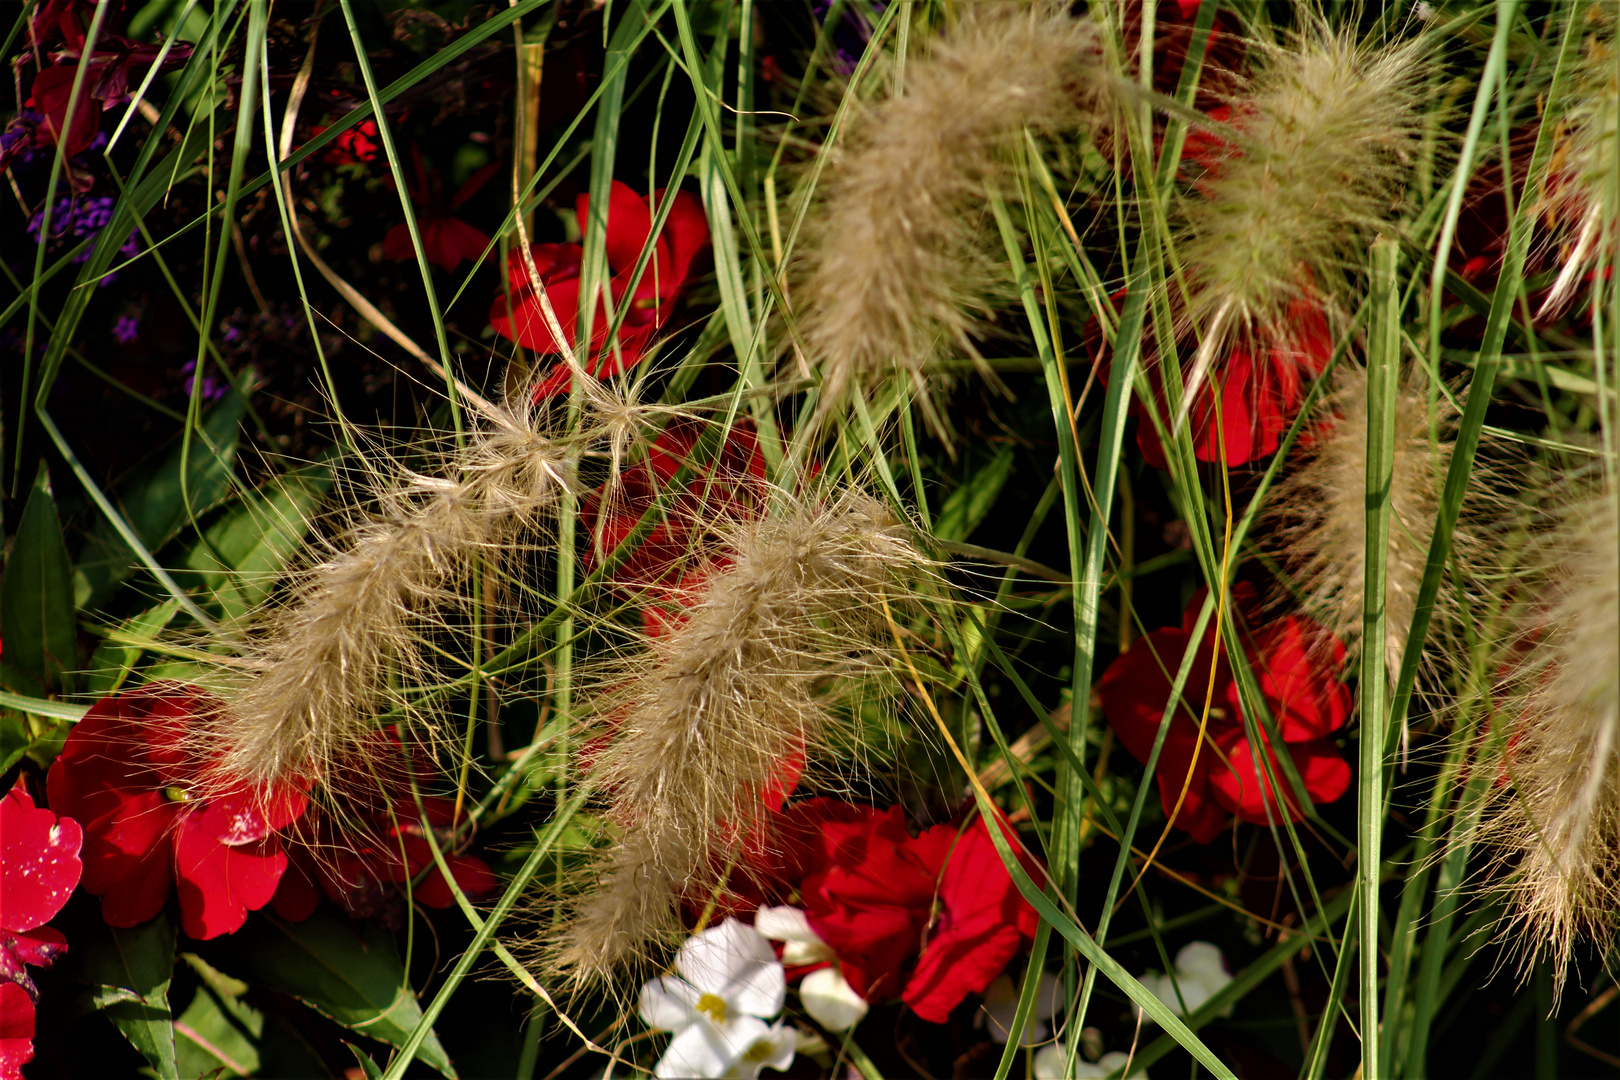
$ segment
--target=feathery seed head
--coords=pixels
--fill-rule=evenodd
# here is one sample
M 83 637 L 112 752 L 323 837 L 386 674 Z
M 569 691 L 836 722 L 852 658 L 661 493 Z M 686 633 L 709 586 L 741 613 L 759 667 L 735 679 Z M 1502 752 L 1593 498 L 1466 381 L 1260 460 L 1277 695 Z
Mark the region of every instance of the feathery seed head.
M 1499 770 L 1507 781 L 1482 827 L 1507 875 L 1502 887 L 1511 903 L 1507 922 L 1523 931 L 1514 935 L 1525 964 L 1548 955 L 1560 984 L 1577 940 L 1585 938 L 1605 947 L 1615 933 L 1615 911 L 1620 908 L 1620 506 L 1613 485 L 1605 482 L 1570 503 L 1544 542 L 1547 565 L 1516 642 L 1509 698 L 1511 705 Z
M 1299 447 L 1295 466 L 1272 490 L 1266 514 L 1276 526 L 1270 545 L 1290 570 L 1312 616 L 1353 649 L 1359 645 L 1363 615 L 1366 527 L 1367 370 L 1347 363 L 1336 372 L 1332 391 L 1321 398 L 1310 444 Z M 1391 520 L 1386 568 L 1385 658 L 1391 672 L 1399 670 L 1425 566 L 1451 446 L 1448 436 L 1456 412 L 1443 395 L 1437 397 L 1432 413 L 1422 371 L 1412 368 L 1396 391 L 1393 473 L 1390 496 Z M 1453 537 L 1454 557 L 1466 563 L 1475 557 L 1477 545 L 1466 521 L 1460 523 Z
M 1348 270 L 1365 265 L 1364 245 L 1398 208 L 1420 136 L 1425 44 L 1416 41 L 1376 47 L 1358 43 L 1348 34 L 1314 24 L 1287 46 L 1253 47 L 1261 68 L 1227 106 L 1226 126 L 1201 140 L 1193 159 L 1206 170 L 1180 201 L 1176 247 L 1186 271 L 1185 317 L 1200 337 L 1200 349 L 1188 378 L 1189 396 L 1202 385 L 1213 361 L 1236 345 L 1288 333 L 1288 306 L 1303 299 L 1342 311 Z
M 552 947 L 551 964 L 581 984 L 604 981 L 627 964 L 644 960 L 676 929 L 676 902 L 719 885 L 720 869 L 760 827 L 784 765 L 825 749 L 840 725 L 840 705 L 889 669 L 890 633 L 881 603 L 902 601 L 932 566 L 911 539 L 910 530 L 870 496 L 854 488 L 799 497 L 779 490 L 768 515 L 729 524 L 721 549 L 724 558 L 678 620 L 601 676 L 606 689 L 589 707 L 604 747 L 593 759 L 586 782 L 607 802 L 607 816 L 623 837 L 603 858 L 591 883 L 571 902 Z
M 1105 81 L 1096 26 L 1068 15 L 1069 4 L 1044 0 L 1031 6 L 1002 3 L 966 5 L 957 24 L 907 67 L 904 91 L 856 113 L 845 145 L 836 149 L 816 192 L 820 211 L 811 217 L 795 307 L 804 343 L 824 382 L 819 419 L 826 419 L 849 391 L 866 393 L 896 375 L 912 381 L 936 431 L 943 428 L 928 402 L 924 372 L 931 360 L 954 351 L 974 355 L 971 337 L 977 318 L 990 310 L 1000 286 L 991 261 L 978 249 L 983 207 L 992 189 L 1008 195 L 1015 185 L 997 183 L 1004 174 L 1007 144 L 1025 131 L 1062 132 L 1080 127 L 1095 109 Z

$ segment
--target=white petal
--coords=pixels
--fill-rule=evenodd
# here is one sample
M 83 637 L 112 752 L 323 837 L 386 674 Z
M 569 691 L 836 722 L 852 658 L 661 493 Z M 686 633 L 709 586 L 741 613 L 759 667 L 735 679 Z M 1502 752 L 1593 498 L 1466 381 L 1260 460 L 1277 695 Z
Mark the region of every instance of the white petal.
M 714 994 L 724 999 L 730 1008 L 758 1017 L 770 1017 L 779 1012 L 785 999 L 785 979 L 782 967 L 766 939 L 757 930 L 728 917 L 722 924 L 694 936 L 686 942 L 676 960 L 676 970 L 702 992 Z
M 1060 1041 L 1043 1047 L 1035 1053 L 1032 1064 L 1033 1080 L 1068 1080 L 1070 1075 L 1067 1071 L 1067 1050 Z M 1076 1077 L 1085 1077 L 1106 1075 L 1086 1072 L 1091 1066 L 1082 1060 L 1077 1062 L 1077 1071 L 1072 1075 Z
M 680 979 L 661 977 L 644 984 L 640 997 L 639 1016 L 649 1027 L 661 1030 L 678 1032 L 695 1022 L 698 1017 L 694 1007 L 699 995 L 695 989 Z
M 781 960 L 784 965 L 798 967 L 836 960 L 836 953 L 826 944 L 819 941 L 813 942 L 784 942 Z
M 1228 976 L 1225 968 L 1223 955 L 1217 946 L 1205 941 L 1194 941 L 1183 947 L 1176 955 L 1175 966 L 1178 972 L 1188 975 Z
M 1096 1065 L 1104 1071 L 1097 1075 L 1101 1076 L 1110 1075 L 1124 1067 L 1130 1060 L 1130 1055 L 1122 1052 L 1115 1051 L 1102 1055 Z M 1149 1079 L 1145 1069 L 1135 1068 L 1128 1075 L 1133 1078 Z
M 779 1023 L 767 1029 L 751 1043 L 726 1073 L 727 1080 L 754 1080 L 759 1076 L 761 1069 L 768 1067 L 779 1071 L 787 1069 L 794 1060 L 798 1038 L 795 1031 Z
M 822 940 L 811 927 L 803 910 L 790 906 L 760 907 L 755 914 L 754 926 L 756 930 L 768 939 L 776 941 L 821 944 Z
M 850 985 L 838 969 L 830 967 L 812 972 L 803 979 L 800 988 L 800 997 L 805 1011 L 829 1032 L 840 1032 L 851 1028 L 866 1015 L 869 1005 Z
M 995 1042 L 1004 1044 L 1010 1040 L 1021 989 L 1008 977 L 1004 975 L 994 980 L 985 992 L 984 1010 L 989 1026 L 989 1033 Z M 1057 1014 L 1062 1004 L 1062 985 L 1055 976 L 1043 971 L 1040 975 L 1032 1010 L 1025 1027 L 1022 1044 L 1027 1047 L 1035 1046 L 1046 1039 L 1047 1029 L 1043 1021 Z
M 707 1022 L 699 1022 L 689 1026 L 675 1035 L 665 1053 L 656 1066 L 655 1074 L 658 1080 L 714 1080 L 723 1077 L 735 1061 L 737 1055 L 715 1027 Z

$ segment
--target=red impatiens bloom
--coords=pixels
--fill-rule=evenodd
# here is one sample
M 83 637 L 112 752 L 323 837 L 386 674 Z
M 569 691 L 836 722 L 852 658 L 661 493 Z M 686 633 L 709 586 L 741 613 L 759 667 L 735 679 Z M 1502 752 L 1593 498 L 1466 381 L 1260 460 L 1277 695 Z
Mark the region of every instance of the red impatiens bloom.
M 20 1067 L 33 1058 L 34 1015 L 39 993 L 27 970 L 28 965 L 45 967 L 68 948 L 63 934 L 45 925 L 66 902 L 80 878 L 82 831 L 77 821 L 37 807 L 20 780 L 0 802 L 0 1080 L 20 1076 Z
M 581 514 L 592 541 L 586 561 L 591 565 L 613 553 L 649 510 L 662 514 L 612 576 L 635 599 L 643 601 L 646 630 L 655 637 L 662 633 L 668 619 L 691 601 L 720 563 L 709 546 L 708 535 L 722 522 L 748 520 L 763 508 L 767 492 L 764 455 L 750 421 L 736 420 L 719 449 L 698 457 L 699 440 L 711 426 L 695 420 L 677 419 L 666 426 L 649 448 L 646 458 L 586 500 Z M 682 465 L 690 465 L 684 489 L 674 487 L 674 480 Z
M 1199 745 L 1199 725 L 1206 688 L 1210 686 L 1210 637 L 1207 631 L 1197 650 L 1180 704 L 1170 724 L 1156 770 L 1161 799 L 1167 817 L 1181 804 L 1173 822 L 1200 843 L 1209 843 L 1220 833 L 1230 812 L 1243 821 L 1263 825 L 1285 816 L 1295 821 L 1304 817 L 1273 750 L 1267 750 L 1269 768 L 1285 789 L 1281 808 L 1247 734 L 1237 688 L 1223 641 L 1214 676 L 1214 691 L 1203 745 Z M 1285 616 L 1257 628 L 1245 643 L 1245 653 L 1259 681 L 1260 691 L 1313 804 L 1334 802 L 1349 789 L 1351 768 L 1328 737 L 1345 724 L 1352 704 L 1348 689 L 1337 679 L 1345 656 L 1343 644 L 1325 630 L 1298 616 Z M 1200 590 L 1189 605 L 1181 625 L 1157 629 L 1112 663 L 1097 687 L 1104 712 L 1124 746 L 1141 762 L 1149 759 L 1175 677 L 1206 594 Z M 1231 598 L 1242 614 L 1257 614 L 1254 587 L 1238 582 Z
M 698 199 L 686 191 L 675 192 L 665 227 L 655 242 L 654 253 L 633 293 L 630 277 L 650 236 L 655 204 L 617 180 L 612 185 L 605 230 L 606 260 L 614 276 L 608 284 L 616 309 L 627 309 L 617 337 L 618 350 L 607 349 L 610 324 L 601 301 L 592 322 L 591 356 L 585 370 L 599 378 L 618 374 L 637 363 L 651 339 L 669 321 L 694 259 L 709 243 L 709 229 Z M 583 250 L 579 244 L 534 244 L 529 251 L 563 335 L 560 341 L 548 324 L 521 249 L 509 254 L 507 269 L 510 297 L 498 297 L 491 308 L 490 323 L 497 333 L 543 355 L 574 351 Z M 568 367 L 560 365 L 535 388 L 536 400 L 566 392 L 571 381 Z M 581 194 L 575 202 L 580 223 L 589 221 L 589 197 Z M 660 203 L 667 195 L 661 189 L 653 198 Z
M 811 926 L 837 955 L 846 981 L 868 1001 L 898 995 L 923 1019 L 942 1024 L 968 994 L 983 992 L 1037 929 L 1036 914 L 1018 892 L 999 857 L 982 818 L 963 831 L 944 824 L 910 837 L 900 806 L 884 811 L 816 798 L 795 805 L 783 815 L 781 833 L 792 870 L 804 870 L 799 896 Z M 1017 852 L 1017 837 L 1003 824 L 1003 833 Z M 1026 861 L 1026 869 L 1039 881 L 1040 868 Z
M 300 921 L 314 912 L 322 892 L 353 918 L 375 918 L 392 928 L 403 924 L 403 884 L 427 873 L 411 891 L 411 900 L 436 909 L 453 905 L 454 895 L 436 864 L 425 832 L 430 828 L 460 889 L 471 899 L 481 899 L 496 889 L 497 881 L 491 868 L 480 858 L 455 852 L 453 801 L 423 794 L 420 810 L 410 786 L 410 762 L 396 734 L 379 732 L 370 739 L 354 766 L 333 777 L 329 804 L 302 817 L 285 841 L 290 862 L 272 901 L 275 912 L 290 921 Z M 429 763 L 416 760 L 417 786 L 426 789 L 436 778 Z
M 75 727 L 46 779 L 51 806 L 85 824 L 83 887 L 102 898 L 102 916 L 112 927 L 131 927 L 159 914 L 173 888 L 178 892 L 183 930 L 192 938 L 207 939 L 238 930 L 249 912 L 268 904 L 288 863 L 278 833 L 304 813 L 306 795 L 290 786 L 257 787 L 226 775 L 192 741 L 198 723 L 223 706 L 216 698 L 184 685 L 158 683 L 97 702 Z
M 408 190 L 413 203 L 418 208 L 417 225 L 428 261 L 448 272 L 455 270 L 462 260 L 478 261 L 491 244 L 488 234 L 454 216 L 454 211 L 475 194 L 500 168 L 500 162 L 492 162 L 473 174 L 447 203 L 439 176 L 426 165 L 418 148 L 413 143 L 412 154 L 418 180 Z M 415 250 L 408 227 L 402 222 L 390 230 L 384 239 L 383 253 L 386 258 L 401 261 L 414 261 Z

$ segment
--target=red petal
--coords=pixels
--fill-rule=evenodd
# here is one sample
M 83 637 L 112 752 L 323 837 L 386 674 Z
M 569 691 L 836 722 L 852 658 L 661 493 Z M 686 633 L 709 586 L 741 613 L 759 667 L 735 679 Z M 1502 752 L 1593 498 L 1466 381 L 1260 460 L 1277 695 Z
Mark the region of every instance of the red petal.
M 1333 635 L 1298 616 L 1286 616 L 1263 627 L 1256 635 L 1255 663 L 1262 692 L 1285 742 L 1305 742 L 1324 737 L 1343 726 L 1351 710 L 1351 692 L 1337 679 L 1346 654 L 1343 645 Z
M 240 929 L 248 912 L 263 907 L 272 899 L 288 862 L 276 838 L 236 847 L 223 845 L 210 829 L 197 823 L 198 815 L 185 815 L 180 822 L 175 842 L 175 874 L 184 932 L 192 938 L 205 940 Z
M 12 982 L 0 982 L 0 1080 L 10 1080 L 21 1077 L 20 1068 L 33 1059 L 32 1039 L 35 1031 L 35 1007 L 26 990 Z
M 82 829 L 77 821 L 35 807 L 21 780 L 0 802 L 0 929 L 19 933 L 38 927 L 53 918 L 69 898 L 81 875 Z
M 511 302 L 513 310 L 509 311 L 507 297 L 497 297 L 491 309 L 490 322 L 497 333 L 543 355 L 571 351 L 574 344 L 579 296 L 579 283 L 577 278 L 546 284 L 546 292 L 566 341 L 558 342 L 546 320 L 539 299 L 531 293 L 514 290 Z
M 410 261 L 414 259 L 415 252 L 408 227 L 405 223 L 401 222 L 390 229 L 383 242 L 383 254 L 386 259 L 397 261 Z
M 52 927 L 41 927 L 28 934 L 7 934 L 0 937 L 0 954 L 9 954 L 9 960 L 15 963 L 43 967 L 50 967 L 57 957 L 69 950 L 65 935 Z M 0 964 L 0 968 L 11 966 L 16 971 L 13 963 Z
M 611 183 L 609 205 L 605 224 L 605 252 L 609 267 L 616 274 L 632 268 L 638 259 L 651 231 L 652 218 L 646 200 L 626 184 L 616 180 Z M 588 194 L 582 194 L 576 198 L 576 212 L 580 228 L 583 232 L 588 229 L 590 204 Z
M 490 867 L 480 859 L 468 856 L 447 856 L 446 861 L 457 884 L 469 900 L 478 900 L 490 895 L 496 888 L 498 881 Z M 448 908 L 455 903 L 454 895 L 436 865 L 412 892 L 413 898 L 426 906 L 439 909 Z
M 315 883 L 318 872 L 312 856 L 303 845 L 291 845 L 286 848 L 288 863 L 271 901 L 271 907 L 279 917 L 290 922 L 300 922 L 310 917 L 319 905 L 320 891 Z
M 1269 778 L 1260 771 L 1250 741 L 1238 734 L 1225 749 L 1225 760 L 1213 769 L 1210 776 L 1210 786 L 1217 801 L 1244 821 L 1262 825 L 1279 821 L 1278 802 Z M 1289 745 L 1288 749 L 1312 802 L 1318 804 L 1333 802 L 1347 791 L 1351 781 L 1351 769 L 1336 747 L 1325 739 L 1309 743 Z M 1273 753 L 1269 764 L 1284 789 L 1288 821 L 1300 821 L 1304 815 Z
M 668 272 L 676 290 L 683 286 L 694 258 L 710 243 L 710 230 L 700 200 L 690 192 L 676 191 L 661 238 L 668 246 L 670 254 Z M 657 200 L 663 200 L 667 189 L 660 189 L 656 195 Z
M 67 112 L 78 65 L 65 64 L 42 69 L 35 77 L 27 105 L 45 115 L 40 129 L 46 133 L 51 143 L 65 141 L 65 152 L 70 156 L 83 150 L 93 139 L 100 124 L 102 107 L 92 94 L 93 76 L 88 74 L 80 92 L 71 126 L 67 125 Z M 59 140 L 64 128 L 68 131 L 65 140 Z

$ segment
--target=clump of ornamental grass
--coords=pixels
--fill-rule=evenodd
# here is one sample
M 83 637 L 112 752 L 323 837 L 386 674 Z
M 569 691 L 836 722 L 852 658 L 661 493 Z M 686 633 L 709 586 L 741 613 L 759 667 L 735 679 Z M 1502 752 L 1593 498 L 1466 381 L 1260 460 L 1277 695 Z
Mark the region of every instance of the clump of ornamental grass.
M 1010 179 L 1008 149 L 1026 133 L 1062 133 L 1080 129 L 1095 112 L 1104 80 L 1098 30 L 1091 20 L 1071 17 L 1068 4 L 1043 0 L 1032 5 L 998 3 L 961 5 L 956 23 L 905 67 L 903 91 L 873 104 L 857 104 L 843 144 L 826 149 L 831 158 L 818 184 L 793 298 L 800 339 L 822 378 L 819 418 L 825 421 L 850 393 L 868 393 L 897 376 L 910 382 L 936 432 L 944 427 L 929 399 L 925 372 L 932 360 L 955 353 L 977 356 L 972 337 L 980 319 L 991 310 L 1002 283 L 982 237 L 991 193 L 1011 196 L 1018 186 Z
M 1592 271 L 1600 248 L 1613 242 L 1620 213 L 1615 186 L 1617 141 L 1620 137 L 1620 69 L 1617 65 L 1616 36 L 1620 16 L 1611 2 L 1572 6 L 1570 18 L 1584 18 L 1589 28 L 1584 55 L 1572 79 L 1564 130 L 1550 169 L 1545 196 L 1548 217 L 1558 224 L 1563 234 L 1560 272 L 1543 303 L 1543 311 L 1560 309 Z
M 1365 265 L 1368 242 L 1395 217 L 1420 142 L 1426 82 L 1425 44 L 1416 41 L 1378 46 L 1359 43 L 1351 32 L 1311 23 L 1289 44 L 1253 47 L 1259 68 L 1229 101 L 1225 123 L 1201 135 L 1200 148 L 1186 155 L 1204 168 L 1176 206 L 1175 249 L 1183 270 L 1177 305 L 1200 343 L 1187 378 L 1186 406 L 1191 404 L 1217 360 L 1236 348 L 1268 348 L 1274 357 L 1286 357 L 1301 305 L 1341 315 L 1352 303 L 1349 275 Z
M 1337 370 L 1331 391 L 1320 397 L 1314 424 L 1301 438 L 1291 468 L 1272 489 L 1265 512 L 1276 528 L 1267 544 L 1292 574 L 1292 586 L 1314 618 L 1355 651 L 1362 635 L 1366 544 L 1366 461 L 1368 418 L 1368 372 L 1363 366 L 1346 363 Z M 1422 369 L 1412 368 L 1396 388 L 1389 531 L 1386 560 L 1385 659 L 1391 674 L 1400 668 L 1426 562 L 1452 447 L 1449 437 L 1457 412 L 1446 396 L 1437 394 L 1432 404 Z M 1453 532 L 1453 560 L 1465 566 L 1477 564 L 1479 543 L 1465 519 Z M 1442 586 L 1441 610 L 1448 613 L 1451 575 Z
M 412 717 L 411 701 L 396 688 L 429 680 L 433 636 L 474 603 L 467 583 L 480 564 L 494 572 L 503 551 L 536 545 L 563 493 L 571 488 L 579 459 L 593 444 L 593 436 L 552 437 L 542 410 L 519 400 L 503 407 L 483 403 L 480 425 L 431 472 L 417 471 L 380 452 L 361 454 L 366 498 L 350 511 L 350 522 L 331 536 L 312 540 L 283 602 L 257 616 L 257 624 L 232 645 L 242 654 L 233 670 L 248 673 L 222 688 L 229 705 L 216 724 L 200 734 L 222 753 L 227 773 L 258 782 L 325 780 L 347 754 L 360 753 L 380 714 L 396 706 Z
M 1543 569 L 1531 588 L 1519 632 L 1509 644 L 1507 702 L 1497 733 L 1502 750 L 1492 770 L 1504 779 L 1481 829 L 1497 853 L 1510 910 L 1506 919 L 1525 965 L 1547 956 L 1560 984 L 1577 940 L 1589 939 L 1603 949 L 1613 938 L 1620 901 L 1620 507 L 1612 479 L 1606 479 L 1570 501 L 1539 545 Z
M 701 907 L 748 843 L 762 842 L 773 795 L 779 803 L 785 772 L 851 734 L 840 717 L 856 695 L 870 690 L 892 667 L 893 639 L 886 606 L 904 605 L 932 565 L 915 544 L 910 527 L 858 487 L 801 495 L 776 490 L 770 510 L 758 519 L 727 524 L 708 578 L 688 588 L 684 610 L 599 675 L 604 690 L 588 707 L 596 736 L 584 783 L 606 803 L 606 817 L 618 837 L 561 905 L 548 949 L 549 964 L 579 985 L 599 983 L 656 955 L 681 934 L 678 905 L 684 900 Z

